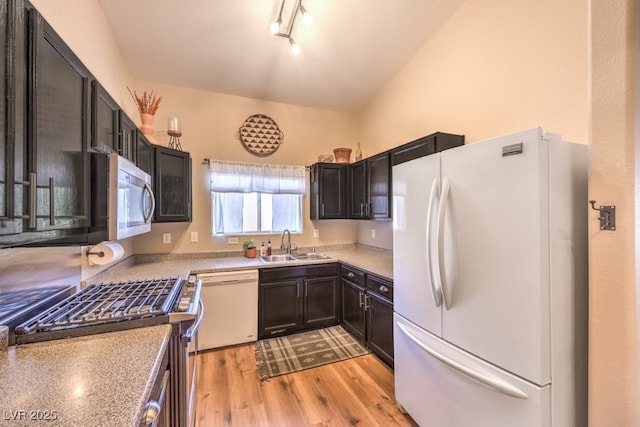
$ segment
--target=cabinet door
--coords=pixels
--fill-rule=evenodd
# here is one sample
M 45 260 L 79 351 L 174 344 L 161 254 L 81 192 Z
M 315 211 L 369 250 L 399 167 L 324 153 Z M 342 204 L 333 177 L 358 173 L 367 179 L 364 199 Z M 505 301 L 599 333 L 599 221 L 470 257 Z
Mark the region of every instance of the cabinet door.
M 135 162 L 138 167 L 142 170 L 146 172 L 151 175 L 153 182 L 154 172 L 154 154 L 153 145 L 151 144 L 140 130 L 136 130 L 135 143 L 135 152 L 136 150 L 135 158 L 136 158 Z
M 343 327 L 355 336 L 362 342 L 365 342 L 366 337 L 365 335 L 366 331 L 365 326 L 366 319 L 364 306 L 365 292 L 364 288 L 360 287 L 349 281 L 341 279 L 342 300 L 341 311 L 341 320 Z
M 348 165 L 342 164 L 316 163 L 312 168 L 311 179 L 311 219 L 339 219 L 348 217 L 347 204 L 347 177 Z
M 270 283 L 261 283 L 259 287 L 259 334 L 260 338 L 268 338 L 274 336 L 283 335 L 299 329 L 302 327 L 300 284 L 298 280 L 285 281 Z
M 89 110 L 90 88 L 90 73 L 38 12 L 32 9 L 29 14 L 31 52 L 30 65 L 29 141 L 28 156 L 29 171 L 35 175 L 36 187 L 30 186 L 30 191 L 35 191 L 35 206 L 29 205 L 29 228 L 40 230 L 62 229 L 88 227 L 90 214 L 90 181 L 88 148 L 90 132 Z M 38 215 L 35 219 L 31 214 L 35 210 Z
M 154 191 L 156 199 L 155 222 L 191 222 L 191 161 L 189 153 L 155 145 L 155 182 Z
M 391 189 L 391 179 L 390 156 L 389 151 L 367 159 L 368 177 L 368 194 L 367 217 L 373 219 L 386 219 L 391 218 L 391 199 L 390 195 Z
M 348 179 L 349 185 L 348 187 L 350 196 L 349 199 L 349 217 L 356 219 L 367 218 L 367 211 L 366 213 L 368 199 L 367 188 L 366 161 L 360 161 L 349 166 L 349 175 Z
M 95 79 L 92 83 L 92 133 L 91 144 L 93 149 L 99 152 L 123 154 L 119 142 L 119 124 L 120 120 L 119 113 L 120 108 L 98 81 Z
M 118 151 L 120 155 L 135 163 L 136 163 L 136 152 L 137 134 L 138 130 L 134 122 L 121 110 L 119 112 L 119 128 L 118 135 L 119 139 L 118 146 L 119 147 Z
M 16 122 L 23 118 L 15 116 L 20 112 L 23 104 L 17 101 L 23 98 L 25 93 L 25 86 L 24 71 L 25 61 L 15 60 L 11 62 L 9 58 L 23 57 L 25 51 L 17 46 L 13 29 L 19 13 L 18 8 L 10 8 L 8 1 L 2 1 L 0 5 L 0 50 L 3 54 L 0 58 L 0 235 L 18 234 L 22 232 L 22 220 L 14 218 L 16 214 L 21 214 L 22 210 L 20 195 L 22 191 L 21 186 L 14 186 L 14 176 L 22 174 L 21 150 L 20 137 L 22 126 L 16 126 Z
M 332 325 L 338 323 L 338 282 L 337 277 L 321 277 L 317 278 L 306 279 L 303 281 L 304 287 L 304 322 L 304 327 Z
M 366 297 L 367 323 L 367 345 L 372 351 L 389 365 L 393 367 L 394 344 L 393 343 L 393 307 L 392 303 L 374 294 L 368 293 Z

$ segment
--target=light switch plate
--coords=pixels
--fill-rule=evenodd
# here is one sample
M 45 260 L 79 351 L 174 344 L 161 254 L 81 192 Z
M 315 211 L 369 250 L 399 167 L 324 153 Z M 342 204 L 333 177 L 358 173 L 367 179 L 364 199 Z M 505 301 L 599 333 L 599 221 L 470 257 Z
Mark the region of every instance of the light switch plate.
M 236 237 L 229 237 L 228 240 L 228 244 L 238 244 L 238 238 Z
M 319 236 L 319 229 L 313 229 L 313 236 L 314 238 L 318 238 Z
M 196 231 L 192 232 L 191 233 L 191 242 L 198 242 L 198 232 L 194 232 Z
M 170 244 L 171 242 L 171 233 L 163 233 L 163 244 Z
M 377 229 L 373 228 L 371 230 L 371 237 L 374 238 L 376 237 L 376 230 Z

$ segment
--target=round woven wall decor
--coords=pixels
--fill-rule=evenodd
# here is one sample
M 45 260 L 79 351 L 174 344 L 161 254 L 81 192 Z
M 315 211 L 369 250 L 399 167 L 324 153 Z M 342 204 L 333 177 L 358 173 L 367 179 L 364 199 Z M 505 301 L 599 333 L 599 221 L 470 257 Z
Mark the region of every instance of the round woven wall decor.
M 257 156 L 268 156 L 274 153 L 282 143 L 284 137 L 284 133 L 278 127 L 274 120 L 267 116 L 262 114 L 255 114 L 248 117 L 239 130 L 241 142 L 248 151 Z

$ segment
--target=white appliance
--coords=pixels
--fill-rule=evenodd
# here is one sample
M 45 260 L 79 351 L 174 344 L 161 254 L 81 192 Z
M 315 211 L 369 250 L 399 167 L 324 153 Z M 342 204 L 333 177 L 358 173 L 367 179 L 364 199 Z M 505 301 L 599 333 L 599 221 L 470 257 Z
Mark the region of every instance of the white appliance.
M 563 142 L 559 136 L 537 128 L 467 145 L 393 166 L 393 220 L 395 399 L 420 425 L 444 427 L 552 426 L 559 427 L 587 425 L 587 184 L 588 146 Z
M 155 200 L 151 185 L 151 176 L 137 167 L 134 163 L 116 154 L 110 154 L 109 159 L 108 212 L 108 240 L 118 240 L 151 231 L 151 222 L 155 208 Z
M 199 329 L 197 351 L 255 341 L 257 340 L 258 324 L 258 270 L 242 270 L 200 274 L 196 277 L 202 281 L 201 299 L 204 307 L 204 315 Z

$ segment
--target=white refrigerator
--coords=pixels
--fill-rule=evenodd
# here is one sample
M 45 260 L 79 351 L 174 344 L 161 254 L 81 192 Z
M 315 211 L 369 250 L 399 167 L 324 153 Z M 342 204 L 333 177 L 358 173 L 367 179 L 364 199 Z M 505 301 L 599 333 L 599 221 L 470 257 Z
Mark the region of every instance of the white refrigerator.
M 397 402 L 422 426 L 449 427 L 549 426 L 564 427 L 587 425 L 587 222 L 589 209 L 587 198 L 588 146 L 561 141 L 560 136 L 537 128 L 473 143 L 393 166 L 393 229 L 395 390 Z

